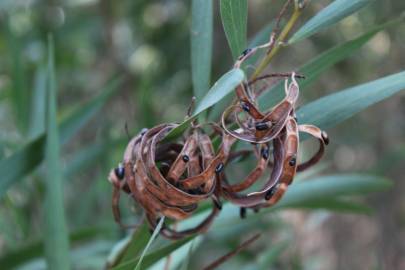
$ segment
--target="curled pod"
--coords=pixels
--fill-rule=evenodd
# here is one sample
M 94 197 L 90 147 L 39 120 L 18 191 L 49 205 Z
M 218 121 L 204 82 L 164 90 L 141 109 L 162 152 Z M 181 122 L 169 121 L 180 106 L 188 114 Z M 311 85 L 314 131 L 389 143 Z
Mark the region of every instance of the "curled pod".
M 288 117 L 294 109 L 295 104 L 298 98 L 299 92 L 299 88 L 293 73 L 292 80 L 289 86 L 286 79 L 285 88 L 286 95 L 283 100 L 272 108 L 269 112 L 262 114 L 247 93 L 244 85 L 240 84 L 236 90 L 237 96 L 240 101 L 238 105 L 233 105 L 227 108 L 223 113 L 221 119 L 222 126 L 227 133 L 241 140 L 254 143 L 265 143 L 270 141 L 276 137 L 281 132 L 285 125 Z M 231 115 L 239 128 L 232 129 L 227 121 Z M 244 112 L 247 116 L 245 120 L 241 120 L 239 115 Z

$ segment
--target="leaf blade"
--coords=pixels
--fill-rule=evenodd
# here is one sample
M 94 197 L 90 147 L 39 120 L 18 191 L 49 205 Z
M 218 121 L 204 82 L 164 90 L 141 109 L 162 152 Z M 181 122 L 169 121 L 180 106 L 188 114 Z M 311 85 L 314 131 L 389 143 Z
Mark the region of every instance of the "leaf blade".
M 196 118 L 199 114 L 203 112 L 223 99 L 235 89 L 235 87 L 243 81 L 245 77 L 244 72 L 240 69 L 232 69 L 232 70 L 223 75 L 211 88 L 201 101 L 197 106 L 192 116 L 184 121 L 177 127 L 168 133 L 165 139 L 167 141 L 171 139 L 175 138 L 181 135 L 188 127 L 192 120 Z
M 48 43 L 49 48 L 48 57 L 48 77 L 46 125 L 46 132 L 47 134 L 45 147 L 46 171 L 44 211 L 44 231 L 46 236 L 44 240 L 45 248 L 45 254 L 47 265 L 50 269 L 70 269 L 69 249 L 69 245 L 67 229 L 64 210 L 63 195 L 62 172 L 60 165 L 59 132 L 56 117 L 57 112 L 55 75 L 53 42 L 50 35 Z
M 356 12 L 374 0 L 335 0 L 329 5 L 323 9 L 302 26 L 289 40 L 288 43 L 291 44 L 308 37 L 314 34 L 319 31 L 324 29 L 338 22 L 348 16 Z
M 212 0 L 192 0 L 191 45 L 191 55 L 192 77 L 193 90 L 197 100 L 201 99 L 209 88 L 211 71 L 212 53 L 213 27 L 213 4 Z
M 233 56 L 233 60 L 236 60 L 242 52 L 246 47 L 247 25 L 247 11 L 248 9 L 247 0 L 220 0 L 220 10 L 221 18 L 226 37 Z
M 405 89 L 405 70 L 379 79 L 330 94 L 303 106 L 297 113 L 298 120 L 300 123 L 309 122 L 322 128 L 328 128 L 337 124 L 349 118 L 358 112 L 378 102 L 387 98 L 404 89 Z
M 0 160 L 0 172 L 2 176 L 0 179 L 0 198 L 4 196 L 8 189 L 17 181 L 22 179 L 27 174 L 39 166 L 44 158 L 45 146 L 45 135 L 41 134 L 37 138 L 33 139 L 28 143 L 8 157 Z M 118 86 L 122 83 L 122 79 L 117 79 L 108 84 L 102 94 L 94 98 L 77 109 L 59 123 L 60 136 L 60 143 L 64 144 L 96 114 L 118 88 Z

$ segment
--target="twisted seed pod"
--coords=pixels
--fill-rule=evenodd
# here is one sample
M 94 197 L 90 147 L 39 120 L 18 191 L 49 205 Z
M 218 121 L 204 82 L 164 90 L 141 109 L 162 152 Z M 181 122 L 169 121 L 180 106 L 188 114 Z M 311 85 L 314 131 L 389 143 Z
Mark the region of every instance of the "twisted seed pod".
M 162 143 L 163 138 L 178 124 L 163 124 L 152 128 L 132 139 L 128 145 L 123 158 L 123 165 L 124 175 L 117 174 L 117 169 L 110 171 L 109 181 L 114 185 L 113 200 L 113 211 L 116 221 L 121 224 L 118 205 L 120 190 L 130 193 L 138 204 L 145 210 L 147 220 L 151 228 L 155 227 L 160 217 L 164 216 L 174 220 L 181 220 L 189 217 L 196 209 L 200 202 L 211 198 L 213 205 L 211 214 L 200 224 L 193 229 L 177 232 L 164 224 L 161 233 L 166 237 L 176 239 L 198 232 L 206 230 L 219 211 L 219 202 L 213 191 L 217 188 L 216 177 L 219 168 L 223 166 L 230 153 L 230 147 L 236 139 L 226 134 L 216 155 L 210 138 L 198 128 L 192 129 L 192 134 L 185 139 L 184 143 Z

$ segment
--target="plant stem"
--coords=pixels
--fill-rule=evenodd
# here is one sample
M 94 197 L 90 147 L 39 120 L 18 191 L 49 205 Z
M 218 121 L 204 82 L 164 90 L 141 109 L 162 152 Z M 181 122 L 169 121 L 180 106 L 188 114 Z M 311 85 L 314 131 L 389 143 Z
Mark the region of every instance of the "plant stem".
M 253 80 L 255 80 L 263 71 L 268 65 L 272 59 L 283 45 L 281 44 L 285 39 L 295 24 L 297 20 L 301 14 L 302 10 L 298 5 L 295 5 L 294 11 L 291 17 L 285 26 L 280 34 L 279 38 L 277 39 L 276 44 L 272 50 L 267 54 L 265 58 L 263 58 L 258 67 L 253 74 L 251 78 Z

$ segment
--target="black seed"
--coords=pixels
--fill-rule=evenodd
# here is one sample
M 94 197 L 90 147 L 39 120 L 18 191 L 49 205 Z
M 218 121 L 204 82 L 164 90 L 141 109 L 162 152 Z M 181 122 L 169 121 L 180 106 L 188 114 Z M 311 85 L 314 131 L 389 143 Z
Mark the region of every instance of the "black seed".
M 256 213 L 257 213 L 261 210 L 258 208 L 253 208 L 253 212 Z
M 275 193 L 277 189 L 277 186 L 275 186 L 271 188 L 265 195 L 265 200 L 270 200 L 271 198 Z
M 224 166 L 224 165 L 225 164 L 221 163 L 219 164 L 218 164 L 215 170 L 215 174 L 216 172 L 217 174 L 221 172 L 223 170 Z
M 242 105 L 241 106 L 244 111 L 249 112 L 250 110 L 250 106 L 244 102 L 240 104 Z
M 119 180 L 122 180 L 123 179 L 125 175 L 125 171 L 124 167 L 120 166 L 114 169 L 115 174 Z
M 256 123 L 255 126 L 256 130 L 262 131 L 265 130 L 266 130 L 270 127 L 266 124 L 268 123 L 260 122 L 258 123 Z
M 295 166 L 296 164 L 296 157 L 294 156 L 290 159 L 289 164 L 291 166 Z
M 246 208 L 245 207 L 241 207 L 240 210 L 240 217 L 241 219 L 245 219 L 246 217 Z
M 149 130 L 147 128 L 143 128 L 141 131 L 141 135 L 143 135 Z
M 222 210 L 222 204 L 218 199 L 214 199 L 213 201 L 217 209 Z
M 246 48 L 248 49 L 245 49 L 242 53 L 240 57 L 241 58 L 245 56 L 253 50 L 250 48 Z
M 322 130 L 321 135 L 324 141 L 325 145 L 328 145 L 329 143 L 329 138 L 326 132 L 324 130 L 323 132 Z
M 182 160 L 187 163 L 189 160 L 190 160 L 188 155 L 183 155 Z
M 266 160 L 268 159 L 269 155 L 269 150 L 266 146 L 265 148 L 262 148 L 261 153 L 262 157 Z

